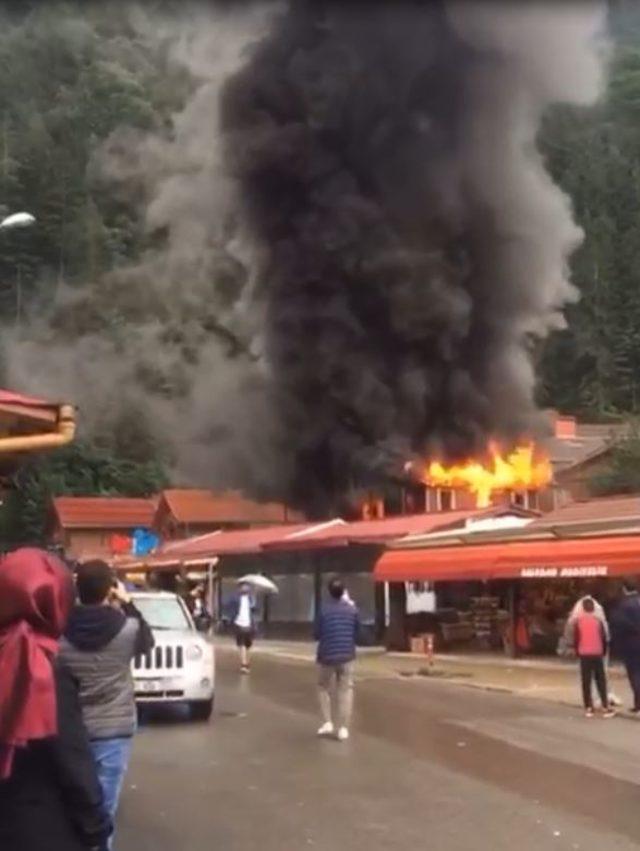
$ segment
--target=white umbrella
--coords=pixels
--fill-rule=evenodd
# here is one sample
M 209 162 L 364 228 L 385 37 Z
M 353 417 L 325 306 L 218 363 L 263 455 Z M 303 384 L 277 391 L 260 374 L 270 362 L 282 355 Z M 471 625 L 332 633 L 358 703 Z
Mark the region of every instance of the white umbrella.
M 266 577 L 259 574 L 250 574 L 242 577 L 237 580 L 238 584 L 248 584 L 253 586 L 254 588 L 268 592 L 274 593 L 278 593 L 278 588 L 276 584 Z
M 35 218 L 32 214 L 25 212 L 17 212 L 19 213 L 11 214 L 0 221 L 0 229 L 20 227 L 26 227 L 35 223 Z

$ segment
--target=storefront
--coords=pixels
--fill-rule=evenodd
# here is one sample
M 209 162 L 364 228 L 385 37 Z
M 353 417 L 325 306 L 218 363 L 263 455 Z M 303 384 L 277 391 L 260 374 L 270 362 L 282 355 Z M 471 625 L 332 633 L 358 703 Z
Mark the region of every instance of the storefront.
M 346 522 L 338 518 L 320 523 L 295 524 L 215 532 L 189 539 L 169 543 L 145 559 L 145 570 L 157 574 L 156 581 L 166 588 L 177 586 L 177 579 L 185 575 L 194 561 L 204 563 L 216 559 L 214 614 L 224 615 L 225 604 L 236 591 L 238 578 L 245 574 L 262 573 L 274 581 L 279 590 L 279 594 L 261 599 L 260 614 L 264 633 L 279 637 L 310 637 L 314 620 L 329 578 L 337 574 L 344 578 L 351 597 L 358 607 L 364 640 L 371 643 L 383 641 L 389 619 L 389 601 L 382 586 L 373 581 L 373 567 L 388 542 L 412 534 L 437 534 L 445 530 L 455 530 L 461 535 L 469 524 L 490 522 L 510 526 L 515 522 L 529 522 L 534 514 L 510 507 L 501 506 L 483 511 L 470 510 L 403 516 L 377 520 Z M 130 558 L 117 561 L 120 570 L 137 568 Z
M 535 529 L 528 527 L 501 540 L 483 543 L 459 541 L 454 544 L 422 539 L 420 546 L 410 539 L 395 543 L 376 563 L 373 573 L 377 582 L 388 584 L 390 598 L 395 600 L 392 622 L 389 626 L 389 645 L 397 649 L 408 649 L 412 636 L 422 633 L 434 633 L 439 649 L 500 650 L 510 653 L 555 654 L 560 648 L 567 617 L 576 601 L 587 593 L 593 594 L 609 612 L 619 597 L 622 577 L 640 575 L 640 530 L 632 532 L 611 525 L 607 534 L 562 538 L 539 528 L 540 539 L 517 540 L 537 534 Z M 435 595 L 433 611 L 416 615 L 407 613 L 407 591 L 413 583 L 429 583 Z

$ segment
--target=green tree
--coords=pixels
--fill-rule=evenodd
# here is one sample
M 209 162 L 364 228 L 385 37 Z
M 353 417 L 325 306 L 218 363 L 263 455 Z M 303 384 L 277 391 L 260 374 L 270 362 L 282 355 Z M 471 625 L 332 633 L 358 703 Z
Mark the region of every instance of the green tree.
M 572 259 L 572 277 L 581 294 L 581 301 L 567 311 L 568 328 L 550 338 L 541 359 L 541 403 L 595 419 L 640 411 L 640 122 L 640 30 L 636 11 L 633 18 L 626 18 L 628 25 L 615 28 L 619 35 L 606 98 L 591 110 L 560 107 L 548 113 L 539 141 L 553 176 L 572 199 L 577 219 L 585 231 L 585 242 Z
M 33 460 L 20 469 L 13 479 L 12 486 L 0 511 L 0 535 L 5 545 L 42 544 L 46 541 L 52 498 L 58 495 L 151 497 L 168 485 L 168 473 L 161 459 L 149 458 L 136 460 L 118 455 L 85 441 L 79 441 L 53 454 Z

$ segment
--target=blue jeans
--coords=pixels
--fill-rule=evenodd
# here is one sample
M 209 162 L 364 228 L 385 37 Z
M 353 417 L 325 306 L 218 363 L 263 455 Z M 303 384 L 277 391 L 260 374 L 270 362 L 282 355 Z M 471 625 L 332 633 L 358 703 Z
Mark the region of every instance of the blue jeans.
M 96 762 L 99 781 L 102 788 L 105 808 L 114 823 L 125 774 L 127 770 L 132 746 L 132 737 L 91 741 L 91 748 Z

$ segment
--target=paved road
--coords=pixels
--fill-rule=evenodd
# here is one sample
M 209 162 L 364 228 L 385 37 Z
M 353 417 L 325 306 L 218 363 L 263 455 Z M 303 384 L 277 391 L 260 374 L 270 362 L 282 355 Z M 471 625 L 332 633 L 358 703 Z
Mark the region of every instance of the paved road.
M 164 715 L 152 720 L 140 733 L 122 807 L 118 851 L 250 851 L 301 851 L 387 851 L 428 848 L 432 851 L 543 851 L 547 849 L 628 850 L 640 848 L 640 727 L 632 720 L 586 720 L 570 709 L 440 682 L 374 677 L 358 681 L 356 735 L 347 745 L 315 739 L 314 669 L 305 663 L 258 657 L 250 679 L 240 679 L 225 652 L 220 664 L 217 714 L 211 725 L 192 725 Z

